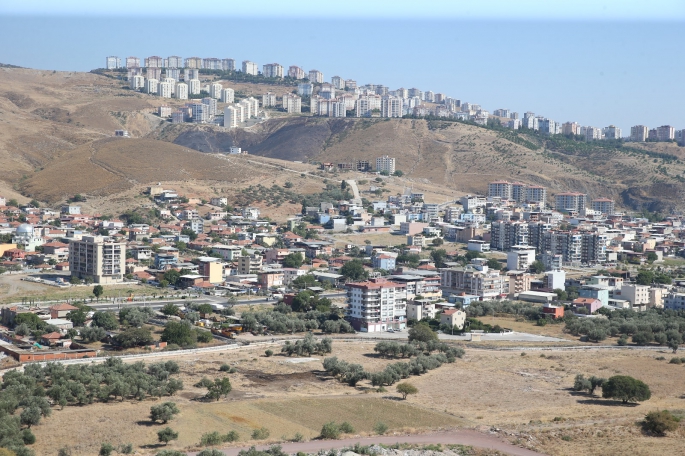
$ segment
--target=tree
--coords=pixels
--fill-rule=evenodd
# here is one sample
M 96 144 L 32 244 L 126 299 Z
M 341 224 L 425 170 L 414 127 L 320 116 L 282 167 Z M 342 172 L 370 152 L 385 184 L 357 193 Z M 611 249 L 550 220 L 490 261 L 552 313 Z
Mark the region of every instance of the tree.
M 323 439 L 339 439 L 341 431 L 338 426 L 335 422 L 329 422 L 324 424 L 322 428 L 320 437 Z
M 436 246 L 440 246 L 444 244 L 444 240 L 438 236 L 431 241 L 432 245 Z
M 104 289 L 102 285 L 96 285 L 93 289 L 93 294 L 96 298 L 96 299 L 99 303 L 99 299 L 104 293 Z
M 206 395 L 206 398 L 219 400 L 221 396 L 227 397 L 230 392 L 232 388 L 229 378 L 226 377 L 222 379 L 215 379 L 212 385 L 208 386 L 208 391 Z
M 654 411 L 647 414 L 642 424 L 644 429 L 656 435 L 663 436 L 667 431 L 672 432 L 678 429 L 680 419 L 667 410 L 661 411 Z
M 41 409 L 36 406 L 30 406 L 25 408 L 20 415 L 20 421 L 22 425 L 26 425 L 29 429 L 33 425 L 37 425 L 40 421 L 42 414 Z
M 436 268 L 441 268 L 445 266 L 445 260 L 447 256 L 447 253 L 445 249 L 436 249 L 431 252 L 431 258 L 435 264 Z
M 362 281 L 368 279 L 368 272 L 364 269 L 362 261 L 358 259 L 354 259 L 346 263 L 341 267 L 340 272 L 346 279 L 353 281 Z
M 396 170 L 393 174 L 394 176 L 401 177 L 404 175 L 404 172 L 400 170 Z
M 92 320 L 92 324 L 97 327 L 100 327 L 108 331 L 110 331 L 118 328 L 119 324 L 117 318 L 113 312 L 105 311 L 96 311 L 93 315 Z
M 115 344 L 123 348 L 132 348 L 132 347 L 149 345 L 153 343 L 154 339 L 151 333 L 148 329 L 140 328 L 131 328 L 118 334 L 113 339 Z
M 418 390 L 415 386 L 410 383 L 406 382 L 402 382 L 402 383 L 397 384 L 396 389 L 398 393 L 402 394 L 404 400 L 405 399 L 406 401 L 407 396 L 411 394 L 417 394 Z
M 602 385 L 603 397 L 608 398 L 620 399 L 623 403 L 645 401 L 651 397 L 651 392 L 647 384 L 641 381 L 628 376 L 623 376 L 619 375 L 611 377 Z
M 161 443 L 168 444 L 170 441 L 178 439 L 178 432 L 176 432 L 172 429 L 169 427 L 167 427 L 157 432 L 158 437 L 158 441 Z
M 177 406 L 174 402 L 165 402 L 165 403 L 150 407 L 150 418 L 152 422 L 161 421 L 164 425 L 170 420 L 174 418 L 174 415 L 178 414 L 180 411 Z
M 205 449 L 198 453 L 197 452 L 197 456 L 222 456 L 226 455 L 222 451 L 214 449 Z
M 437 333 L 434 332 L 426 322 L 420 322 L 410 329 L 408 333 L 408 341 L 428 342 L 438 340 Z
M 502 269 L 502 265 L 498 260 L 494 258 L 489 258 L 486 264 L 487 264 L 488 268 L 496 270 L 498 270 Z
M 166 303 L 161 310 L 162 313 L 167 316 L 177 316 L 179 312 L 179 307 L 172 303 Z
M 79 327 L 84 326 L 85 322 L 86 322 L 87 316 L 86 312 L 80 309 L 71 311 L 67 314 L 66 318 L 71 321 L 74 327 Z
M 304 259 L 301 253 L 297 252 L 296 253 L 292 253 L 286 256 L 283 260 L 283 266 L 289 268 L 298 268 L 303 265 Z
M 649 252 L 647 255 L 647 260 L 650 264 L 657 260 L 658 260 L 658 255 L 654 252 Z
M 545 267 L 544 263 L 538 260 L 537 260 L 532 263 L 530 267 L 531 271 L 532 271 L 537 274 L 544 272 L 546 268 Z
M 180 322 L 172 321 L 167 322 L 161 336 L 161 340 L 170 344 L 175 344 L 181 346 L 189 346 L 195 344 L 197 340 L 197 336 L 190 323 L 190 322 L 184 320 Z
M 655 277 L 653 272 L 652 271 L 643 269 L 639 271 L 636 277 L 636 283 L 640 285 L 651 285 L 653 282 Z
M 124 325 L 128 325 L 134 327 L 140 327 L 144 324 L 154 315 L 154 311 L 150 308 L 146 307 L 127 307 L 119 311 L 119 317 L 120 323 Z
M 107 334 L 103 328 L 99 327 L 83 327 L 80 331 L 80 335 L 83 342 L 88 343 L 99 341 L 105 338 Z

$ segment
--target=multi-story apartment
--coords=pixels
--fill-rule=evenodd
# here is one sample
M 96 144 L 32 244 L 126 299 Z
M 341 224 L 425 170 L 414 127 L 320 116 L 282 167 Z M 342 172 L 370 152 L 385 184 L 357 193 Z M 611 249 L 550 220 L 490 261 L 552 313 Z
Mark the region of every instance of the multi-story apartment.
M 357 89 L 357 83 L 356 81 L 351 79 L 347 79 L 346 81 L 345 79 L 345 86 L 346 90 L 351 91 L 353 91 Z
M 294 65 L 289 67 L 288 72 L 288 77 L 289 77 L 296 80 L 304 79 L 305 75 L 305 74 L 304 70 L 300 67 Z
M 149 94 L 157 94 L 158 92 L 158 86 L 159 82 L 158 79 L 152 78 L 150 78 L 145 80 L 145 92 Z
M 628 284 L 622 284 L 620 292 L 620 298 L 630 302 L 632 306 L 639 306 L 646 305 L 650 303 L 650 286 L 646 285 Z
M 311 83 L 318 83 L 320 84 L 324 82 L 324 78 L 323 73 L 317 70 L 310 70 L 308 74 L 308 78 Z
M 581 193 L 573 192 L 565 192 L 563 193 L 558 193 L 555 197 L 555 210 L 562 212 L 579 212 L 586 208 L 586 195 Z
M 262 255 L 250 255 L 248 256 L 243 256 L 238 259 L 238 274 L 244 275 L 247 274 L 254 274 L 259 272 L 262 268 Z
M 213 98 L 209 97 L 206 97 L 202 99 L 202 104 L 203 104 L 207 107 L 206 109 L 208 117 L 207 121 L 208 120 L 213 117 L 217 114 L 217 100 Z
M 348 310 L 348 318 L 355 329 L 364 332 L 377 332 L 389 329 L 404 329 L 406 325 L 406 284 L 390 281 L 385 278 L 377 278 L 367 281 L 347 284 L 349 305 Z
M 567 122 L 563 124 L 562 125 L 562 134 L 565 135 L 579 135 L 580 133 L 580 126 L 578 123 L 574 122 Z
M 301 96 L 312 96 L 313 92 L 313 84 L 309 83 L 299 83 L 298 86 L 298 94 Z
M 538 222 L 528 222 L 528 245 L 532 246 L 539 252 L 544 251 L 544 239 L 545 233 L 551 231 L 552 225 L 548 223 Z
M 126 249 L 125 243 L 114 242 L 111 238 L 98 236 L 85 236 L 80 240 L 74 240 L 69 243 L 69 264 L 71 276 L 84 280 L 90 280 L 95 283 L 104 284 L 123 282 L 125 271 Z
M 494 250 L 509 251 L 513 246 L 522 245 L 528 245 L 529 232 L 527 223 L 515 221 L 500 221 L 491 222 L 491 233 L 490 248 Z
M 508 118 L 510 114 L 510 110 L 508 109 L 497 109 L 493 111 L 493 115 L 495 116 Z
M 381 117 L 388 118 L 399 118 L 403 116 L 402 108 L 403 103 L 401 98 L 393 96 L 384 96 L 381 101 Z
M 507 181 L 495 181 L 488 184 L 488 197 L 498 197 L 504 200 L 508 200 L 512 199 L 512 184 Z
M 327 100 L 330 100 L 335 98 L 335 89 L 332 85 L 328 84 L 324 84 L 320 89 L 318 95 L 323 98 Z
M 581 127 L 581 135 L 584 136 L 586 141 L 598 140 L 602 139 L 602 131 L 600 128 L 589 126 Z
M 663 142 L 670 141 L 674 140 L 675 134 L 675 128 L 669 125 L 665 125 L 663 126 L 657 127 L 656 132 L 657 141 Z
M 284 74 L 284 70 L 283 66 L 277 63 L 273 63 L 269 64 L 264 64 L 262 73 L 264 77 L 269 78 L 283 78 Z
M 335 76 L 331 78 L 331 83 L 336 89 L 341 90 L 345 90 L 345 80 L 339 76 Z
M 561 255 L 563 262 L 572 263 L 580 263 L 582 259 L 583 246 L 582 235 L 576 232 L 558 232 L 548 231 L 543 234 L 541 251 L 548 255 Z
M 301 97 L 295 95 L 291 93 L 287 93 L 283 95 L 282 101 L 282 105 L 284 110 L 289 113 L 301 113 Z
M 258 75 L 258 64 L 251 61 L 246 60 L 242 62 L 242 72 L 246 74 L 253 75 Z
M 614 125 L 610 125 L 610 126 L 604 128 L 602 132 L 604 137 L 604 139 L 621 139 L 622 135 L 622 130 Z
M 522 127 L 525 128 L 533 130 L 539 130 L 539 121 L 538 117 L 535 117 L 534 113 L 530 112 L 526 112 L 522 121 Z
M 424 92 L 423 96 L 423 100 L 431 103 L 435 102 L 435 97 L 434 92 L 433 92 L 429 90 L 429 91 Z
M 478 296 L 484 300 L 500 298 L 506 296 L 509 292 L 509 281 L 507 276 L 502 275 L 496 270 L 490 270 L 486 264 L 484 259 L 474 259 L 471 264 L 461 267 L 446 269 L 440 269 L 441 283 L 441 287 L 443 295 L 456 294 L 465 294 Z
M 382 97 L 376 95 L 370 95 L 366 96 L 362 96 L 356 101 L 355 108 L 355 113 L 356 117 L 372 117 L 374 111 L 379 112 L 381 108 Z
M 197 79 L 191 79 L 187 81 L 189 94 L 195 95 L 199 95 L 201 91 L 201 85 L 199 80 Z
M 235 59 L 226 58 L 221 60 L 221 69 L 224 71 L 235 71 L 236 67 L 235 66 Z
M 178 83 L 181 79 L 181 70 L 178 68 L 169 68 L 165 69 L 165 77 L 173 79 Z
M 235 107 L 229 106 L 224 109 L 224 122 L 223 126 L 227 128 L 234 128 L 238 126 L 238 114 Z
M 606 256 L 607 236 L 603 234 L 591 233 L 582 233 L 581 242 L 581 262 L 591 264 L 604 263 L 606 260 Z
M 234 101 L 234 90 L 230 88 L 224 88 L 222 92 L 221 98 L 221 102 L 226 103 L 233 103 Z
M 262 95 L 262 104 L 264 107 L 268 107 L 275 106 L 276 104 L 276 96 L 273 92 L 268 92 Z
M 198 102 L 190 104 L 192 115 L 192 121 L 195 123 L 205 123 L 209 120 L 208 110 L 208 106 L 202 103 L 196 103 Z
M 134 76 L 130 78 L 130 88 L 133 90 L 137 90 L 143 88 L 145 84 L 145 78 L 141 75 L 134 75 Z
M 202 68 L 202 59 L 198 57 L 190 57 L 185 59 L 185 63 L 184 66 L 185 68 L 198 69 Z
M 105 68 L 108 69 L 117 69 L 121 67 L 121 60 L 119 57 L 115 56 L 108 56 L 106 59 L 106 63 Z
M 141 66 L 140 63 L 140 58 L 131 56 L 126 58 L 126 68 L 138 68 Z
M 222 96 L 223 87 L 222 84 L 218 83 L 212 83 L 210 86 L 210 90 L 209 92 L 211 97 L 215 99 L 220 99 Z
M 163 98 L 172 98 L 173 93 L 174 85 L 173 83 L 167 82 L 163 81 L 165 82 L 160 82 L 157 87 L 157 95 Z
M 543 117 L 538 117 L 538 128 L 541 133 L 548 135 L 553 135 L 557 133 L 557 122 L 547 118 Z
M 608 216 L 613 215 L 615 211 L 615 204 L 613 200 L 606 198 L 599 198 L 592 200 L 592 209 L 601 213 Z
M 376 171 L 381 172 L 386 172 L 391 175 L 396 171 L 395 164 L 396 166 L 396 161 L 394 157 L 390 157 L 386 155 L 376 158 Z
M 167 68 L 182 68 L 183 66 L 183 59 L 179 56 L 169 56 L 167 59 Z
M 186 68 L 184 71 L 184 79 L 186 82 L 195 79 L 195 80 L 199 80 L 199 69 L 193 68 Z
M 222 63 L 220 59 L 216 58 L 204 58 L 202 61 L 202 68 L 212 70 L 222 70 Z
M 184 83 L 177 83 L 175 87 L 175 98 L 181 100 L 187 100 L 188 98 L 188 85 Z
M 147 68 L 162 68 L 163 66 L 163 58 L 158 56 L 151 56 L 144 59 L 144 66 Z
M 663 299 L 663 304 L 665 309 L 676 310 L 685 310 L 685 293 L 670 293 Z
M 637 125 L 632 127 L 631 128 L 631 141 L 636 142 L 642 142 L 647 141 L 648 137 L 649 127 L 642 125 Z
M 542 186 L 531 185 L 525 187 L 525 202 L 530 203 L 539 204 L 544 208 L 546 204 L 546 200 L 547 194 L 546 188 Z

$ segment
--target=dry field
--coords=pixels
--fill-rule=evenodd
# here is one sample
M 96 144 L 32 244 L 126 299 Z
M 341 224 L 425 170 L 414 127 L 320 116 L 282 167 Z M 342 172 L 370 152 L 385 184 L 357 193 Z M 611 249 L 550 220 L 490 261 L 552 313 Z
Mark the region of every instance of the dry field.
M 499 428 L 507 438 L 548 454 L 559 455 L 679 454 L 684 446 L 680 435 L 658 438 L 644 436 L 636 424 L 647 412 L 658 409 L 684 409 L 685 401 L 681 396 L 685 389 L 684 367 L 654 359 L 663 353 L 647 350 L 569 352 L 561 350 L 544 353 L 529 351 L 525 353 L 468 348 L 464 358 L 409 381 L 418 387 L 419 393 L 402 402 L 391 387 L 387 393 L 377 393 L 366 380 L 354 388 L 339 383 L 323 374 L 320 356 L 311 362 L 291 363 L 283 356 L 263 357 L 263 347 L 236 352 L 173 357 L 181 366 L 185 389 L 174 399 L 182 413 L 169 425 L 180 432 L 179 440 L 168 446 L 181 449 L 195 448 L 204 432 L 237 430 L 243 445 L 249 441 L 251 431 L 260 427 L 269 428 L 271 442 L 291 438 L 298 432 L 310 439 L 318 434 L 323 423 L 333 420 L 351 422 L 359 434 L 370 433 L 376 421 L 386 422 L 391 431 L 462 427 L 482 429 Z M 48 454 L 63 445 L 70 445 L 78 455 L 93 455 L 101 442 L 132 443 L 144 452 L 155 449 L 155 433 L 161 426 L 147 423 L 149 408 L 156 400 L 67 407 L 33 429 L 38 440 L 36 447 L 37 454 Z M 634 376 L 646 382 L 652 390 L 652 399 L 637 406 L 625 406 L 569 391 L 577 373 L 607 377 L 618 374 Z M 377 358 L 373 353 L 374 343 L 335 341 L 333 355 L 349 362 L 360 363 L 369 371 L 376 371 L 393 361 Z M 203 376 L 214 378 L 224 375 L 217 370 L 225 362 L 236 368 L 238 373 L 229 374 L 234 388 L 227 399 L 209 403 L 198 400 L 204 391 L 192 386 Z M 74 434 L 63 422 L 80 422 L 81 432 Z

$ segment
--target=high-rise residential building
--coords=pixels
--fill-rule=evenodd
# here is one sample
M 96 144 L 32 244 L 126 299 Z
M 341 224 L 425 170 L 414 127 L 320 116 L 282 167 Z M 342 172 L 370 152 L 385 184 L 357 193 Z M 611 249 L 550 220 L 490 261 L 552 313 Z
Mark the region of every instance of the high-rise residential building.
M 141 66 L 140 63 L 140 58 L 131 56 L 126 58 L 126 68 L 138 68 Z
M 517 112 L 511 112 L 509 118 L 511 119 L 518 120 L 519 118 L 519 113 Z
M 186 61 L 185 62 L 184 67 L 187 68 L 198 69 L 202 68 L 202 59 L 198 57 L 189 57 L 184 60 Z
M 375 278 L 365 282 L 347 283 L 349 307 L 348 305 L 348 317 L 352 326 L 358 331 L 371 332 L 378 332 L 390 329 L 402 329 L 406 327 L 406 284 L 390 281 L 385 278 Z
M 426 91 L 423 95 L 423 100 L 427 102 L 431 102 L 431 103 L 435 102 L 435 96 L 434 92 L 430 91 Z
M 144 59 L 144 67 L 149 68 L 162 68 L 163 66 L 163 58 L 158 56 L 151 56 Z
M 69 265 L 71 276 L 84 280 L 88 280 L 98 284 L 118 283 L 124 281 L 126 253 L 126 244 L 117 242 L 108 237 L 94 236 L 83 236 L 81 240 L 74 240 L 69 243 Z
M 282 101 L 282 105 L 284 110 L 289 113 L 301 113 L 301 97 L 295 95 L 291 93 L 287 93 L 283 95 Z
M 396 171 L 395 164 L 396 166 L 396 160 L 394 157 L 390 157 L 386 155 L 376 158 L 376 172 L 386 172 L 391 175 Z
M 313 92 L 313 87 L 314 87 L 312 83 L 299 83 L 298 86 L 298 94 L 301 96 L 312 96 Z
M 622 135 L 622 133 L 621 129 L 613 125 L 604 128 L 602 132 L 603 133 L 604 139 L 621 139 Z
M 236 108 L 232 106 L 227 106 L 229 107 L 224 108 L 224 122 L 223 126 L 227 128 L 236 128 L 238 124 L 238 120 L 237 115 Z
M 339 90 L 345 90 L 345 80 L 339 76 L 335 76 L 331 78 L 331 83 L 333 87 Z
M 178 110 L 171 113 L 171 123 L 173 124 L 177 124 L 184 123 L 186 119 L 186 114 L 183 110 Z
M 320 89 L 318 95 L 324 99 L 329 100 L 334 99 L 335 97 L 335 89 L 332 85 L 328 84 L 324 84 Z
M 209 97 L 206 97 L 202 99 L 202 104 L 206 105 L 207 109 L 206 110 L 208 118 L 207 120 L 208 120 L 215 116 L 217 112 L 217 100 L 213 98 Z
M 585 209 L 587 196 L 585 194 L 574 192 L 566 192 L 562 193 L 555 194 L 555 210 L 563 212 L 579 212 Z
M 493 111 L 493 115 L 495 116 L 509 118 L 510 114 L 510 110 L 508 109 L 497 109 Z
M 186 68 L 184 71 L 184 81 L 188 82 L 189 81 L 193 79 L 199 80 L 199 69 L 194 69 Z
M 244 105 L 240 104 L 234 104 L 233 107 L 235 108 L 236 112 L 236 118 L 239 123 L 245 122 L 246 118 L 245 113 L 245 109 Z
M 356 81 L 351 79 L 347 79 L 346 81 L 345 79 L 345 89 L 349 91 L 353 91 L 357 89 L 357 83 Z
M 647 140 L 650 141 L 658 141 L 657 129 L 655 127 L 654 129 L 650 129 L 648 132 Z
M 528 203 L 540 204 L 543 208 L 546 204 L 546 200 L 547 194 L 546 188 L 542 186 L 531 185 L 525 187 L 525 201 Z
M 174 86 L 176 84 L 174 84 L 170 82 L 161 82 L 158 84 L 158 88 L 157 93 L 160 97 L 165 98 L 172 98 Z
M 234 90 L 230 88 L 224 88 L 222 92 L 221 101 L 221 102 L 226 103 L 233 103 L 234 101 Z
M 199 80 L 197 79 L 191 79 L 187 81 L 189 95 L 199 95 L 201 91 L 201 85 Z
M 637 125 L 632 127 L 631 128 L 631 141 L 636 142 L 642 142 L 647 141 L 648 137 L 649 127 L 642 125 Z
M 418 97 L 421 99 L 423 99 L 423 92 L 420 90 L 416 88 L 411 88 L 409 89 L 408 90 L 408 97 Z
M 567 122 L 563 124 L 562 125 L 562 134 L 566 136 L 571 135 L 579 135 L 580 133 L 580 126 L 578 123 L 574 122 Z
M 538 130 L 542 133 L 548 135 L 552 135 L 556 134 L 556 122 L 550 119 L 540 116 L 538 118 Z
M 158 79 L 149 78 L 151 79 L 145 79 L 145 92 L 149 94 L 158 94 L 158 86 L 159 82 Z
M 188 98 L 188 93 L 189 91 L 188 86 L 186 83 L 178 82 L 175 87 L 175 98 L 181 100 L 187 100 Z
M 657 135 L 657 141 L 663 142 L 670 141 L 674 140 L 675 136 L 675 128 L 669 125 L 665 125 L 663 126 L 657 127 L 656 131 Z
M 592 201 L 592 209 L 608 216 L 613 215 L 615 211 L 615 204 L 613 200 L 606 198 L 598 198 L 593 200 Z
M 526 112 L 522 121 L 522 127 L 528 129 L 535 130 L 539 130 L 539 119 L 535 115 L 533 112 Z
M 324 78 L 323 73 L 317 70 L 310 70 L 308 74 L 308 78 L 311 83 L 320 83 L 320 84 L 324 82 Z
M 268 92 L 262 95 L 262 105 L 265 107 L 271 107 L 276 105 L 276 96 L 273 92 Z
M 149 79 L 154 79 L 158 80 L 158 81 L 162 79 L 162 68 L 155 67 L 151 67 L 146 69 L 146 78 Z
M 235 60 L 230 58 L 226 58 L 221 60 L 222 70 L 225 71 L 235 71 L 236 67 L 235 66 Z
M 511 199 L 517 202 L 521 203 L 525 203 L 525 189 L 527 184 L 520 182 L 513 182 L 511 185 Z
M 202 59 L 202 68 L 212 70 L 222 70 L 222 62 L 220 59 L 216 58 L 206 58 Z
M 305 74 L 304 70 L 300 67 L 294 65 L 289 67 L 288 72 L 288 77 L 289 77 L 296 80 L 303 79 L 304 79 L 305 75 Z
M 403 114 L 403 106 L 402 99 L 398 97 L 386 95 L 382 98 L 381 103 L 381 117 L 390 118 L 401 118 Z
M 504 221 L 500 220 L 491 222 L 491 235 L 490 246 L 492 250 L 509 251 L 512 246 L 528 245 L 529 233 L 528 223 L 516 221 Z
M 192 112 L 192 121 L 195 123 L 205 123 L 209 120 L 208 110 L 209 106 L 203 103 L 194 102 L 190 105 Z
M 284 74 L 284 70 L 283 66 L 277 63 L 273 63 L 269 64 L 264 64 L 262 73 L 264 77 L 269 78 L 283 78 Z
M 121 60 L 119 57 L 115 56 L 108 56 L 106 59 L 106 63 L 105 68 L 108 69 L 117 69 L 121 67 Z
M 504 200 L 508 200 L 512 199 L 512 184 L 507 181 L 496 181 L 488 184 L 488 197 L 498 197 Z
M 436 93 L 435 96 L 435 102 L 438 103 L 444 103 L 446 98 L 446 95 L 442 93 Z
M 242 72 L 246 74 L 253 75 L 258 75 L 258 64 L 253 62 L 246 60 L 242 62 Z
M 239 102 L 239 105 L 243 106 L 244 110 L 244 115 L 245 119 L 249 119 L 255 115 L 255 114 L 252 110 L 252 104 L 250 103 L 245 99 L 244 99 Z
M 473 259 L 471 264 L 462 267 L 458 267 L 440 270 L 440 286 L 444 295 L 457 294 L 464 294 L 478 296 L 484 300 L 498 299 L 509 294 L 509 280 L 508 276 L 500 274 L 498 270 L 490 269 L 482 258 Z
M 181 69 L 177 68 L 168 68 L 165 70 L 165 74 L 166 78 L 170 78 L 176 80 L 174 81 L 179 82 L 181 79 Z
M 145 78 L 141 75 L 136 75 L 130 78 L 130 88 L 133 90 L 138 90 L 144 87 L 145 83 Z
M 591 141 L 598 140 L 602 139 L 602 130 L 599 128 L 590 126 L 581 127 L 581 133 L 585 138 L 586 141 Z
M 178 56 L 169 56 L 167 59 L 167 68 L 174 68 L 178 69 L 183 67 L 183 61 L 182 57 Z
M 223 87 L 220 83 L 212 83 L 210 86 L 210 90 L 209 92 L 211 97 L 215 99 L 220 99 L 222 95 Z

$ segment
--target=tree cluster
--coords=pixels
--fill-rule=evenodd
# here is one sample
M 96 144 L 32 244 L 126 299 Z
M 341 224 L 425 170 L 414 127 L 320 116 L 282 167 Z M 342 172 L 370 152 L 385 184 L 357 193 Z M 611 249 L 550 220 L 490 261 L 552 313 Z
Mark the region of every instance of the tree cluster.
M 125 307 L 119 311 L 119 320 L 122 325 L 131 326 L 138 328 L 147 323 L 149 319 L 153 317 L 155 313 L 153 309 L 148 307 Z
M 446 355 L 449 359 L 462 358 L 465 351 L 461 348 L 451 346 L 445 343 L 441 343 L 436 340 L 431 340 L 427 342 L 414 341 L 406 344 L 401 344 L 394 341 L 383 341 L 376 344 L 374 351 L 385 357 L 400 358 L 409 358 L 423 354 L 427 355 L 437 351 Z
M 299 356 L 305 356 L 309 357 L 313 354 L 318 354 L 322 355 L 331 353 L 332 349 L 332 339 L 328 338 L 324 338 L 317 342 L 312 334 L 308 333 L 304 339 L 296 341 L 294 344 L 287 340 L 285 344 L 280 351 L 288 356 L 295 354 Z
M 187 319 L 180 321 L 168 321 L 165 326 L 161 336 L 161 340 L 170 344 L 174 344 L 183 347 L 193 347 L 199 342 L 208 342 L 212 340 L 212 336 L 210 332 L 193 327 L 191 321 Z
M 602 398 L 618 399 L 625 403 L 643 401 L 648 400 L 651 396 L 651 392 L 647 384 L 630 376 L 617 375 L 606 379 L 594 376 L 586 378 L 581 373 L 575 377 L 573 388 L 576 391 L 587 391 L 590 395 L 594 394 L 595 388 L 602 388 Z
M 261 332 L 264 326 L 270 331 L 277 333 L 289 333 L 309 331 L 319 329 L 332 333 L 352 333 L 354 331 L 350 324 L 341 317 L 336 311 L 326 312 L 322 312 L 315 310 L 309 311 L 305 313 L 299 313 L 293 314 L 287 306 L 285 305 L 278 307 L 274 312 L 243 312 L 241 322 L 245 331 Z

